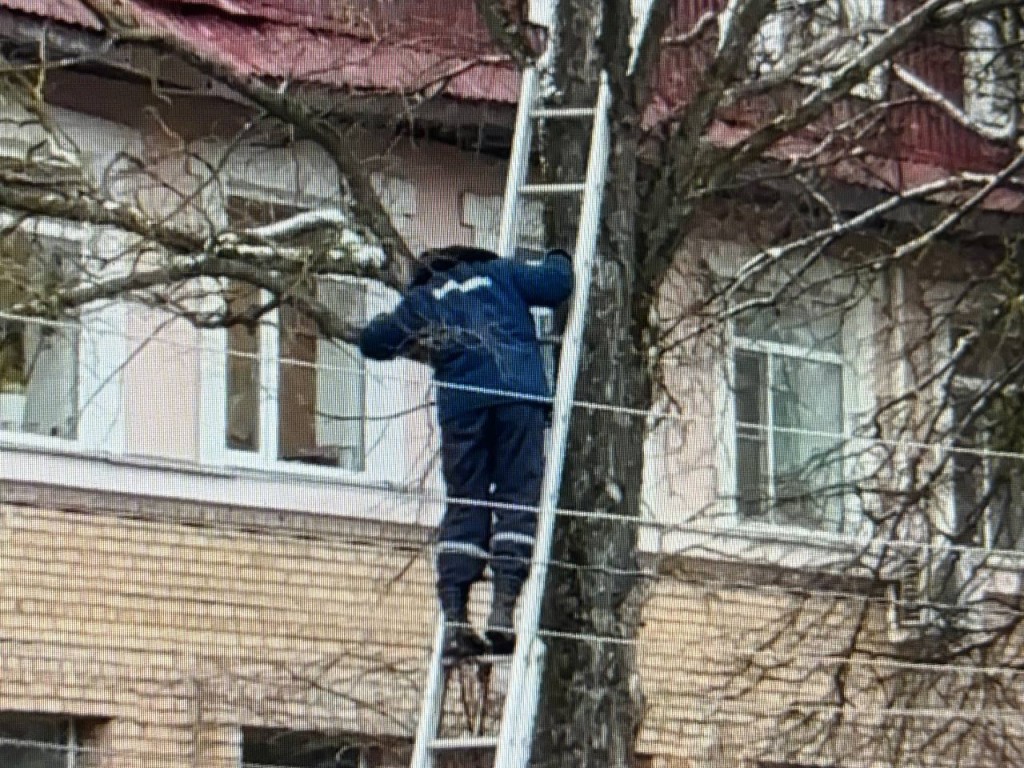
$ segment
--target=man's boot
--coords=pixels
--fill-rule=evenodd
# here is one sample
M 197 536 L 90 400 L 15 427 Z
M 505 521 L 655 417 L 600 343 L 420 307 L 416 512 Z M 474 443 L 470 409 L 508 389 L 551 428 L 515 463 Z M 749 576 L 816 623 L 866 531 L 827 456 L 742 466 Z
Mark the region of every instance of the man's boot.
M 497 655 L 507 655 L 512 653 L 515 647 L 514 614 L 518 593 L 496 588 L 493 595 L 491 609 L 486 636 L 493 653 Z
M 473 629 L 469 623 L 467 607 L 468 595 L 462 590 L 445 590 L 439 594 L 445 623 L 445 630 L 443 646 L 443 657 L 451 659 L 459 659 L 486 654 L 489 646 Z

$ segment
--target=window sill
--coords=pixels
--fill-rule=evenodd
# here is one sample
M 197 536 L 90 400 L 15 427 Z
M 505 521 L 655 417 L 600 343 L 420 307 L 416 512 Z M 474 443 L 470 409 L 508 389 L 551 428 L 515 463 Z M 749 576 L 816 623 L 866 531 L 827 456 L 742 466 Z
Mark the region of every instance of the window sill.
M 367 474 L 340 469 L 276 462 L 219 465 L 171 458 L 123 454 L 99 450 L 57 438 L 22 439 L 22 434 L 0 433 L 0 483 L 91 493 L 143 500 L 131 506 L 145 506 L 146 500 L 283 512 L 292 512 L 366 519 L 401 524 L 430 525 L 437 520 L 444 494 L 425 498 L 422 489 L 372 478 Z
M 702 563 L 697 570 L 717 572 L 726 579 L 779 585 L 798 585 L 822 578 L 835 581 L 836 589 L 843 589 L 840 584 L 848 581 L 875 586 L 894 581 L 901 572 L 901 558 L 893 553 L 893 545 L 882 537 L 873 537 L 867 527 L 862 532 L 845 534 L 818 532 L 800 528 L 754 523 L 720 523 L 659 528 L 654 525 L 642 526 L 641 551 L 661 561 L 660 569 L 685 572 L 695 570 L 688 563 Z M 1024 592 L 1024 552 L 1002 551 L 985 553 L 983 596 L 1018 599 Z
M 800 571 L 862 579 L 867 573 L 864 556 L 871 548 L 871 536 L 860 533 L 843 534 L 820 532 L 794 527 L 752 523 L 719 523 L 647 530 L 641 538 L 643 550 L 673 560 L 691 559 L 712 562 L 722 565 Z
M 72 438 L 42 434 L 14 429 L 0 428 L 0 449 L 19 448 L 30 450 L 51 450 L 55 452 L 67 452 L 80 453 L 89 449 L 86 443 L 79 438 Z
M 233 449 L 225 449 L 218 452 L 207 455 L 201 466 L 237 472 L 254 473 L 285 478 L 304 478 L 314 480 L 385 488 L 390 489 L 398 486 L 383 479 L 369 467 L 358 470 L 346 467 L 341 462 L 333 463 L 328 460 L 319 460 L 319 455 L 312 452 L 306 461 L 300 457 L 275 459 L 266 457 L 258 453 Z

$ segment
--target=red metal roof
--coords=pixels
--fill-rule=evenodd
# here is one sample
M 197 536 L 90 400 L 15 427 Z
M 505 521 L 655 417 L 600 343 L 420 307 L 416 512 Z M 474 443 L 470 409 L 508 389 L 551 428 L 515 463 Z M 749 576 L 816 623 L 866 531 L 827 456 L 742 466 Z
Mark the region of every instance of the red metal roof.
M 100 25 L 94 14 L 83 4 L 75 0 L 2 0 L 0 6 L 63 23 L 91 29 L 99 29 Z
M 132 7 L 140 21 L 190 41 L 201 53 L 231 66 L 239 72 L 274 78 L 291 79 L 363 91 L 411 92 L 443 85 L 450 96 L 461 99 L 513 103 L 518 95 L 518 73 L 494 51 L 472 6 L 439 0 L 395 1 L 384 4 L 355 0 L 347 5 L 336 0 L 136 0 Z M 79 0 L 0 0 L 0 6 L 92 30 L 101 28 L 94 14 Z M 315 12 L 320 5 L 334 12 L 321 14 Z
M 186 39 L 201 52 L 243 73 L 318 83 L 337 88 L 388 93 L 443 89 L 448 96 L 469 101 L 515 103 L 518 93 L 518 72 L 496 52 L 471 0 L 173 0 L 134 0 L 131 5 L 143 22 Z M 896 166 L 882 175 L 898 179 L 920 175 L 915 169 L 993 168 L 1006 158 L 1006 152 L 978 138 L 930 105 L 915 102 L 889 111 L 881 138 L 870 148 L 881 166 Z M 696 85 L 694 73 L 700 72 L 714 38 L 712 30 L 695 44 L 665 50 L 647 122 L 662 121 L 688 100 Z M 901 56 L 901 63 L 956 100 L 962 85 L 959 62 L 948 46 L 925 43 Z M 80 0 L 0 0 L 0 6 L 88 29 L 98 29 L 97 19 Z M 760 117 L 756 102 L 731 112 L 714 125 L 712 133 L 725 143 L 739 139 Z M 678 32 L 689 31 L 701 16 L 722 6 L 726 0 L 675 0 L 672 28 Z M 790 143 L 775 149 L 785 154 Z
M 441 45 L 429 34 L 409 35 L 387 30 L 375 39 L 255 19 L 242 21 L 219 15 L 187 15 L 151 8 L 142 13 L 148 22 L 190 41 L 200 52 L 229 64 L 239 71 L 267 77 L 297 80 L 359 90 L 411 92 L 446 83 L 449 96 L 470 100 L 515 102 L 519 76 L 512 67 L 485 56 L 478 41 L 469 40 L 463 45 Z
M 149 5 L 167 10 L 194 11 L 198 9 L 215 10 L 227 16 L 267 20 L 308 28 L 372 36 L 387 27 L 408 18 L 414 9 L 417 16 L 431 16 L 432 2 L 409 3 L 405 0 L 394 0 L 386 4 L 364 0 L 264 0 L 148 0 Z

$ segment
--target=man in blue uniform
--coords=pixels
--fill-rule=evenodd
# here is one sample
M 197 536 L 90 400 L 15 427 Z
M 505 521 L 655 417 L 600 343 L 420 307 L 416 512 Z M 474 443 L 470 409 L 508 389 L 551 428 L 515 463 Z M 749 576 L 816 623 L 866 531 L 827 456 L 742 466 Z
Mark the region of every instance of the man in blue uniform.
M 489 561 L 493 576 L 493 600 L 486 633 L 492 653 L 510 653 L 514 646 L 513 611 L 529 569 L 544 465 L 544 433 L 550 395 L 530 307 L 557 307 L 572 293 L 573 273 L 568 254 L 560 250 L 550 251 L 541 262 L 525 263 L 501 258 L 483 249 L 454 246 L 423 253 L 421 266 L 396 310 L 373 319 L 361 334 L 360 349 L 367 358 L 382 360 L 425 354 L 434 369 L 443 470 L 449 501 L 440 525 L 437 550 L 437 591 L 446 623 L 445 654 L 454 658 L 487 652 L 488 644 L 468 625 L 467 606 L 471 586 L 480 579 Z

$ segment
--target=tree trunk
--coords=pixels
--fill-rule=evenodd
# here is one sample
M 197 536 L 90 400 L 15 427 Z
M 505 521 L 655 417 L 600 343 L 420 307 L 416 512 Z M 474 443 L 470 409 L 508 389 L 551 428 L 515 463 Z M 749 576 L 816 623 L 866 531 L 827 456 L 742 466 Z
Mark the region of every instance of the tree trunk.
M 562 516 L 557 525 L 541 628 L 574 637 L 544 636 L 548 655 L 532 760 L 535 766 L 571 766 L 582 768 L 631 765 L 641 710 L 637 687 L 636 656 L 632 644 L 637 628 L 636 572 L 638 567 L 636 522 L 640 511 L 645 418 L 619 410 L 575 408 L 559 505 L 563 509 L 599 512 L 609 517 L 596 518 Z M 652 387 L 637 321 L 646 319 L 650 297 L 637 282 L 635 243 L 637 122 L 627 99 L 616 101 L 609 172 L 602 209 L 602 222 L 575 400 L 646 410 L 652 403 Z M 555 79 L 561 101 L 568 105 L 591 104 L 595 99 L 600 65 L 593 25 L 600 23 L 600 3 L 595 0 L 563 1 Z M 550 181 L 580 180 L 585 166 L 588 123 L 551 125 L 544 152 L 545 170 Z M 555 243 L 565 243 L 576 229 L 578 209 L 576 201 L 555 204 L 548 226 Z

